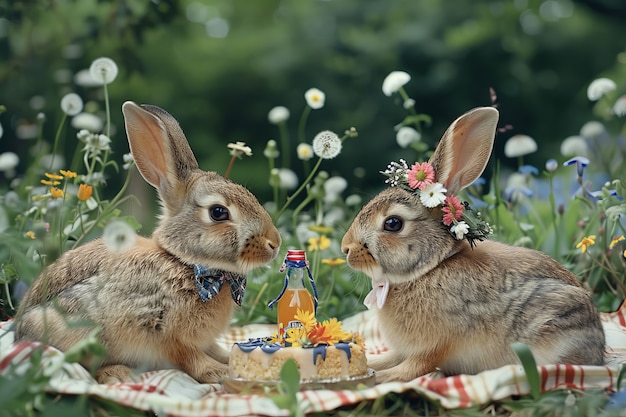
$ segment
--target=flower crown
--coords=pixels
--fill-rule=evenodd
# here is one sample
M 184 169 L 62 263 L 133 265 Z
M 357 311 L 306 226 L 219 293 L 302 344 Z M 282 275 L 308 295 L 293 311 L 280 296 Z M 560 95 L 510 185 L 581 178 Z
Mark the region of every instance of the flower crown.
M 481 214 L 471 208 L 468 202 L 463 202 L 457 197 L 453 195 L 446 195 L 447 190 L 443 185 L 435 180 L 435 172 L 431 164 L 427 162 L 413 164 L 410 168 L 405 160 L 400 158 L 399 162 L 391 162 L 382 174 L 389 177 L 384 181 L 392 187 L 399 187 L 418 195 L 423 205 L 428 208 L 442 207 L 443 217 L 441 222 L 449 228 L 449 232 L 458 240 L 467 239 L 473 248 L 476 240 L 481 241 L 487 238 L 493 231 L 490 225 L 481 218 Z

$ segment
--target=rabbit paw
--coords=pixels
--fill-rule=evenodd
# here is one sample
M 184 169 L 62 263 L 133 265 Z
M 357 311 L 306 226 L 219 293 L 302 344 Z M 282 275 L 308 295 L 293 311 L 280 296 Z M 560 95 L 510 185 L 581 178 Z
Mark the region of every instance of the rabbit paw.
M 109 365 L 101 368 L 97 371 L 95 376 L 98 383 L 103 384 L 109 384 L 123 382 L 139 382 L 140 380 L 139 376 L 133 373 L 129 367 L 122 365 Z

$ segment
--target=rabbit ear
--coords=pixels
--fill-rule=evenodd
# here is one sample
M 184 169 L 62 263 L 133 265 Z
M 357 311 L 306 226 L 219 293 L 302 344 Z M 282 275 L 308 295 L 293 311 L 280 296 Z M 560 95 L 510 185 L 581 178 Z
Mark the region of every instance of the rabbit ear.
M 177 121 L 167 112 L 155 106 L 145 105 L 140 106 L 133 102 L 127 101 L 122 106 L 130 149 L 137 167 L 145 180 L 160 191 L 171 190 L 182 184 L 191 172 L 199 167 L 196 159 Z
M 473 183 L 483 173 L 492 151 L 499 114 L 494 107 L 483 107 L 471 110 L 454 121 L 447 129 L 429 161 L 435 170 L 437 181 L 441 182 L 452 195 Z

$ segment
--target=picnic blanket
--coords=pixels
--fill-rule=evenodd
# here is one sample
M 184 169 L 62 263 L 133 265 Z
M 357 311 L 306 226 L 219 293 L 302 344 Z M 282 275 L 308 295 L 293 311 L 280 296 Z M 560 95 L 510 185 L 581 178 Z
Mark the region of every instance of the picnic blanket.
M 88 395 L 113 401 L 122 405 L 163 415 L 188 417 L 201 416 L 243 416 L 250 415 L 281 416 L 290 414 L 287 410 L 280 409 L 269 396 L 261 394 L 227 394 L 221 384 L 201 384 L 179 370 L 164 370 L 142 373 L 140 383 L 98 384 L 85 368 L 77 364 L 65 363 L 63 353 L 53 348 L 36 343 L 14 343 L 11 322 L 2 322 L 0 330 L 0 375 L 23 374 L 31 364 L 29 358 L 36 351 L 44 349 L 41 365 L 51 378 L 46 389 L 49 393 Z M 516 395 L 530 394 L 530 389 L 522 366 L 510 365 L 476 374 L 444 377 L 436 373 L 425 375 L 408 382 L 395 382 L 380 384 L 373 387 L 347 390 L 305 390 L 298 393 L 299 405 L 304 413 L 323 412 L 369 400 L 391 393 L 415 392 L 437 402 L 445 408 L 464 408 L 484 405 Z M 601 314 L 607 338 L 607 365 L 602 366 L 547 365 L 539 367 L 542 390 L 573 389 L 581 390 L 598 389 L 616 391 L 619 371 L 626 360 L 626 302 L 615 312 Z M 369 310 L 357 314 L 343 321 L 344 329 L 358 332 L 365 338 L 368 353 L 382 353 L 388 349 L 380 335 L 376 318 Z M 272 334 L 275 326 L 254 324 L 232 329 L 220 342 L 228 349 L 234 342 Z

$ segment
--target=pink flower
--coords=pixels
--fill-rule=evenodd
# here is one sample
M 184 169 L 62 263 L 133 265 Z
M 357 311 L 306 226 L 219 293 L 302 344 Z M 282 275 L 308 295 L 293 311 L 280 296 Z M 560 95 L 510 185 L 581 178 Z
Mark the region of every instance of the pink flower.
M 422 163 L 416 163 L 412 166 L 407 175 L 408 183 L 411 188 L 416 189 L 424 190 L 427 186 L 435 182 L 435 173 L 432 165 L 427 162 Z
M 463 213 L 464 207 L 459 198 L 453 195 L 448 195 L 444 201 L 442 211 L 445 213 L 443 217 L 443 222 L 446 226 L 450 226 L 455 220 L 458 221 L 461 219 Z

